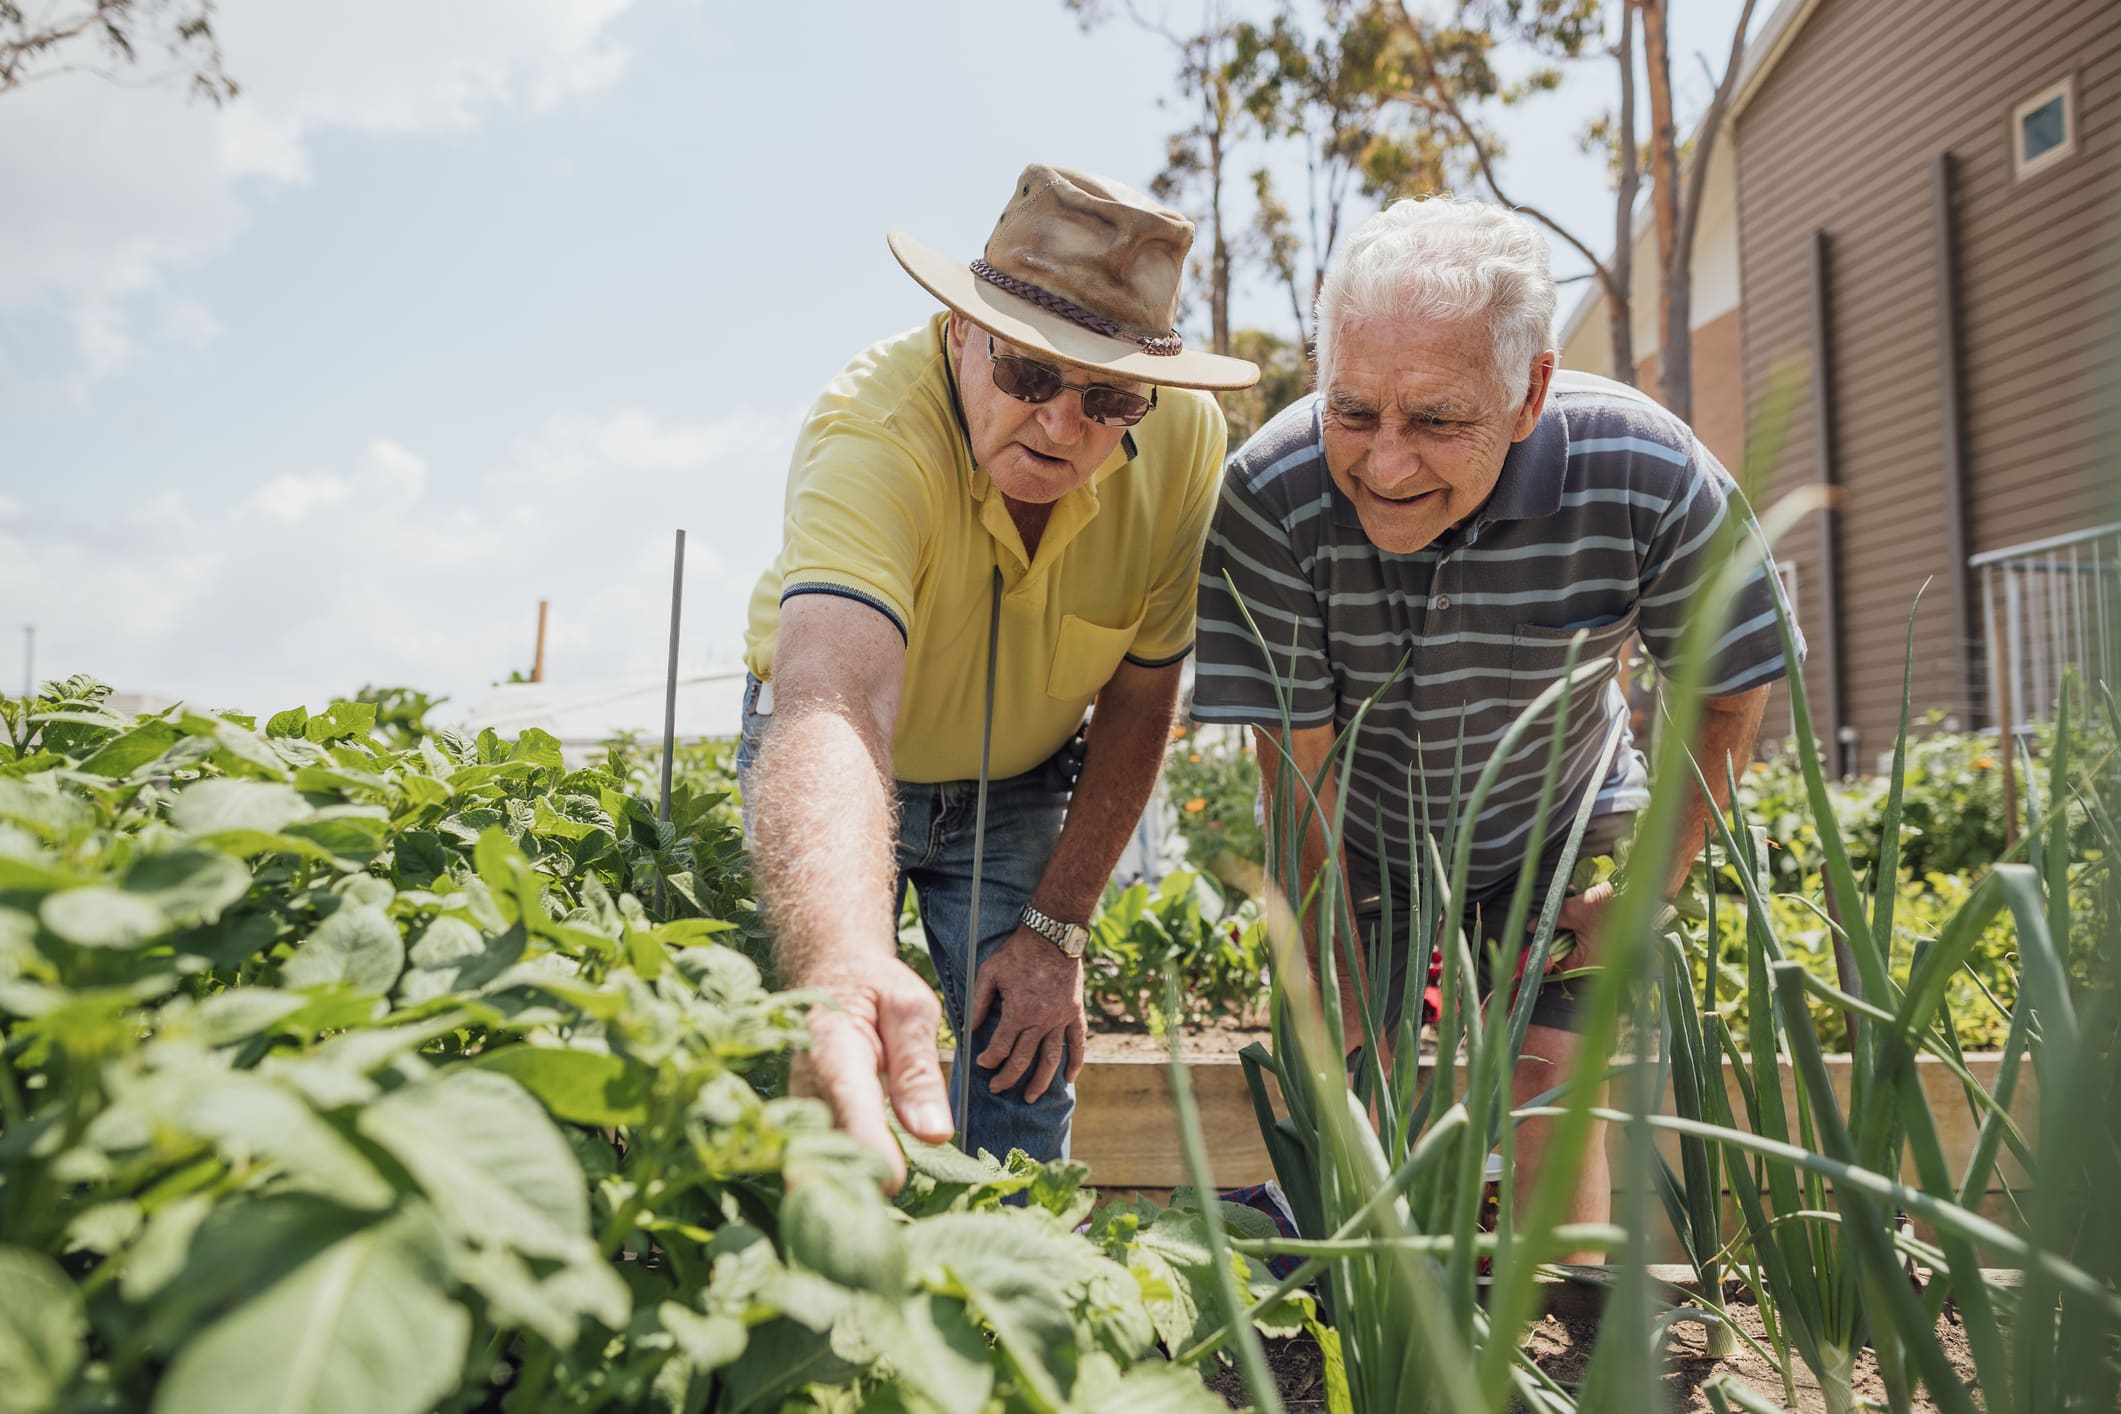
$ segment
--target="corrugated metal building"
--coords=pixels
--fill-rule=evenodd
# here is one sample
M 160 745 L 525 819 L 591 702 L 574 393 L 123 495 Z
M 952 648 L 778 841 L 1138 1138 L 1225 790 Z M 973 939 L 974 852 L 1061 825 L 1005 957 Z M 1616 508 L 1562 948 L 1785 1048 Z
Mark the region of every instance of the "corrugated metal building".
M 2113 452 L 2121 359 L 2121 5 L 2113 0 L 1783 0 L 1757 31 L 1716 163 L 1733 167 L 1728 183 L 1713 167 L 1695 257 L 1696 429 L 1736 468 L 1730 430 L 1741 398 L 1747 439 L 1776 449 L 1766 501 L 1813 483 L 1832 488 L 1833 508 L 1777 547 L 1813 648 L 1806 675 L 1821 729 L 1847 769 L 1871 769 L 1897 729 L 1907 618 L 1922 587 L 1913 688 L 1917 711 L 1936 706 L 1966 727 L 2045 716 L 2067 661 L 2121 684 L 2121 472 Z M 1639 381 L 1654 388 L 1655 235 L 1643 229 L 1636 254 Z M 1603 312 L 1588 302 L 1564 327 L 1564 362 L 1602 372 Z

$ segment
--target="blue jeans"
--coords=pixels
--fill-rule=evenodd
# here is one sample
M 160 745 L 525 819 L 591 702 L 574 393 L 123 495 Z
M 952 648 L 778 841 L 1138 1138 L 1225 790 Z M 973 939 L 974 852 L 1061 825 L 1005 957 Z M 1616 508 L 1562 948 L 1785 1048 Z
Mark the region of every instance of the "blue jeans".
M 966 970 L 977 781 L 895 783 L 898 801 L 896 906 L 909 882 L 913 885 L 933 964 L 943 987 L 946 1015 L 955 1034 L 962 1022 L 967 998 Z M 1057 759 L 1019 776 L 989 781 L 979 917 L 981 966 L 1015 931 L 1060 832 L 1069 799 L 1068 773 Z M 996 1070 L 974 1064 L 963 1148 L 1004 1157 L 1018 1147 L 1038 1161 L 1067 1158 L 1075 1088 L 1063 1079 L 1069 1061 L 1064 1049 L 1060 1070 L 1036 1102 L 1024 1097 L 1030 1074 L 999 1095 L 988 1089 Z M 756 713 L 760 683 L 747 679 L 737 765 L 740 776 L 748 772 L 771 716 Z M 1000 1018 L 1000 1005 L 991 1004 L 970 1048 L 959 1047 L 960 1062 L 986 1048 Z M 956 1117 L 959 1087 L 953 1078 L 950 1101 Z

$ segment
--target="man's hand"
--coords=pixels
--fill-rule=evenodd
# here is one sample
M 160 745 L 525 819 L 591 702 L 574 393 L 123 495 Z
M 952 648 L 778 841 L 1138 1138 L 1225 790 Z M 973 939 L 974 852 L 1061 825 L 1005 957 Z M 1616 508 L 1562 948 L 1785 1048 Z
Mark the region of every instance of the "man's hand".
M 838 1006 L 817 1006 L 808 1014 L 813 1046 L 798 1055 L 791 1072 L 791 1094 L 825 1099 L 839 1128 L 881 1156 L 890 1170 L 889 1191 L 896 1192 L 906 1179 L 902 1151 L 886 1120 L 886 1096 L 906 1129 L 924 1142 L 939 1143 L 951 1139 L 953 1128 L 936 1045 L 940 1007 L 928 985 L 905 964 L 894 959 L 810 982 L 829 992 Z
M 1087 1037 L 1083 995 L 1083 963 L 1067 956 L 1049 940 L 1027 928 L 1021 927 L 979 966 L 972 1008 L 971 1029 L 975 1036 L 991 1004 L 999 999 L 1000 1017 L 987 1047 L 975 1058 L 982 1068 L 1000 1068 L 988 1086 L 993 1094 L 1007 1092 L 1029 1073 L 1024 1099 L 1034 1102 L 1043 1095 L 1060 1069 L 1064 1050 L 1067 1062 L 1065 1079 L 1072 1084 L 1084 1064 Z M 960 1044 L 960 1056 L 969 1044 L 969 1036 Z
M 1557 915 L 1556 933 L 1568 932 L 1574 936 L 1575 944 L 1564 956 L 1550 953 L 1546 970 L 1550 973 L 1561 970 L 1575 970 L 1596 965 L 1606 917 L 1615 893 L 1614 885 L 1608 880 L 1593 885 L 1582 893 L 1566 896 Z

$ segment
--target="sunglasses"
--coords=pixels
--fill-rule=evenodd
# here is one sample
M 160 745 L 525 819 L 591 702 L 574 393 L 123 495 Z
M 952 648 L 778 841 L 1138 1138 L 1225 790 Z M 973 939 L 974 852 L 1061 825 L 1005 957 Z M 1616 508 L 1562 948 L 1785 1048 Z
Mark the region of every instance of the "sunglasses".
M 1044 404 L 1067 390 L 1080 394 L 1083 414 L 1090 421 L 1109 427 L 1132 427 L 1157 405 L 1155 388 L 1147 396 L 1104 384 L 1081 385 L 1065 381 L 1058 370 L 1042 362 L 1017 355 L 998 352 L 993 335 L 988 337 L 994 387 L 1014 398 L 1033 404 Z

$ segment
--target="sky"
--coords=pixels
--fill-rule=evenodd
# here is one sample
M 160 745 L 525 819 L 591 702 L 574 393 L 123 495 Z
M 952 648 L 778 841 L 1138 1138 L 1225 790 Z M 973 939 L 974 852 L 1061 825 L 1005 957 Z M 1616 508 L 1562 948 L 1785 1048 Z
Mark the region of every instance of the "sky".
M 1176 127 L 1170 48 L 1119 19 L 1086 35 L 1057 0 L 828 0 L 772 5 L 706 0 L 220 0 L 214 24 L 241 96 L 218 110 L 155 78 L 60 74 L 0 95 L 0 689 L 20 691 L 29 625 L 38 680 L 79 672 L 208 707 L 267 712 L 387 683 L 448 695 L 447 721 L 532 660 L 538 600 L 551 600 L 546 677 L 559 684 L 660 676 L 665 662 L 673 530 L 688 531 L 682 665 L 688 672 L 737 662 L 748 593 L 778 546 L 785 461 L 802 411 L 827 379 L 865 346 L 920 322 L 934 307 L 887 253 L 887 228 L 972 257 L 1025 162 L 1052 161 L 1147 185 Z M 1508 184 L 1588 232 L 1611 232 L 1611 199 L 1576 134 L 1612 97 L 1611 63 L 1599 62 L 1503 120 Z M 1720 65 L 1738 0 L 1688 0 L 1674 20 L 1682 115 L 1707 101 L 1696 48 Z M 1254 290 L 1239 297 L 1238 320 L 1286 318 L 1284 301 Z M 1557 274 L 1581 268 L 1557 247 Z

